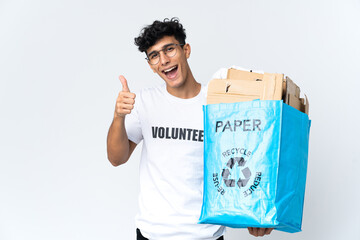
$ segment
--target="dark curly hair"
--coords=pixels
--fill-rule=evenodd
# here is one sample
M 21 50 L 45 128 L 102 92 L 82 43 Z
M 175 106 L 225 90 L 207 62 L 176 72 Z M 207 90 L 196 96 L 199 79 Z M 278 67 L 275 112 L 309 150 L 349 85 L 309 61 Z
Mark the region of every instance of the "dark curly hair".
M 149 48 L 155 44 L 159 40 L 165 36 L 174 36 L 177 41 L 181 44 L 185 44 L 186 35 L 185 30 L 180 22 L 179 24 L 179 19 L 174 17 L 170 19 L 166 18 L 162 21 L 155 20 L 152 24 L 147 26 L 143 28 L 139 36 L 135 38 L 135 44 L 138 48 L 140 52 L 145 52 Z

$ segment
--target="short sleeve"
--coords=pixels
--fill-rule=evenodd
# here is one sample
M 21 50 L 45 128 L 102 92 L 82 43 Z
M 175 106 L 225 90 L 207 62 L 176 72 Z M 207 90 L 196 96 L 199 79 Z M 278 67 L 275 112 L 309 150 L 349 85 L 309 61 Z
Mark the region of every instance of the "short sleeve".
M 131 112 L 130 114 L 126 115 L 125 120 L 125 127 L 127 134 L 129 140 L 137 144 L 139 144 L 143 137 L 141 125 L 139 110 L 140 101 L 135 101 L 134 108 Z M 137 95 L 137 99 L 141 99 L 139 98 L 138 97 L 138 93 Z

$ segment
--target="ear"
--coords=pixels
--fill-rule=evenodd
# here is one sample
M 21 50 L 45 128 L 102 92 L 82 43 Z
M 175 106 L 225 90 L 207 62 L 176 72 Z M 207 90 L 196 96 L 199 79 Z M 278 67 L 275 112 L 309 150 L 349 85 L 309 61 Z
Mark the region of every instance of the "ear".
M 153 65 L 150 64 L 148 60 L 147 62 L 149 66 L 152 70 L 155 74 L 156 72 L 154 68 Z M 149 49 L 148 49 L 145 51 L 146 57 L 148 57 L 147 53 Z
M 184 49 L 185 55 L 187 59 L 190 57 L 191 49 L 190 45 L 188 43 L 184 45 Z
M 148 64 L 151 69 L 155 74 L 156 72 L 156 71 L 154 67 L 154 65 L 151 65 L 148 61 Z

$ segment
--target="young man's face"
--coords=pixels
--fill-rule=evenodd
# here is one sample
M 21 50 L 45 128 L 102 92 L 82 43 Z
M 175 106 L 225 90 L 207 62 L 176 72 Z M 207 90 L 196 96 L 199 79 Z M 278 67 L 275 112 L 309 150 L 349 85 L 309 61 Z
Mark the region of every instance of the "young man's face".
M 175 56 L 171 57 L 167 56 L 163 51 L 164 47 L 170 44 L 179 44 L 179 43 L 174 36 L 165 36 L 159 40 L 151 47 L 146 51 L 149 57 L 155 51 L 159 52 L 159 62 L 154 65 L 149 64 L 152 70 L 160 76 L 166 83 L 167 87 L 174 88 L 178 88 L 183 86 L 187 80 L 189 71 L 189 67 L 187 59 L 190 55 L 190 45 L 186 44 L 182 46 L 175 46 L 176 50 Z

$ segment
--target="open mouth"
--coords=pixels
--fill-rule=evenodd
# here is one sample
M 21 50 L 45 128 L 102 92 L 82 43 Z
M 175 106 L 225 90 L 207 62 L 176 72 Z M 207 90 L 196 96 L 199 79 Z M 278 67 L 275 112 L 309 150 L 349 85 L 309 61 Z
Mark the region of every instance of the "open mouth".
M 162 71 L 167 77 L 167 78 L 171 79 L 175 77 L 178 69 L 178 68 L 177 64 L 176 66 L 174 66 L 168 69 Z

